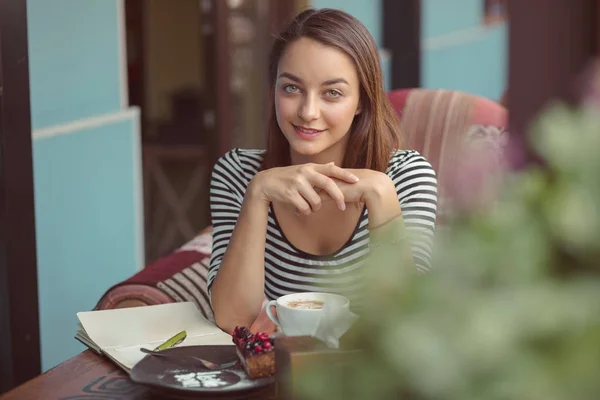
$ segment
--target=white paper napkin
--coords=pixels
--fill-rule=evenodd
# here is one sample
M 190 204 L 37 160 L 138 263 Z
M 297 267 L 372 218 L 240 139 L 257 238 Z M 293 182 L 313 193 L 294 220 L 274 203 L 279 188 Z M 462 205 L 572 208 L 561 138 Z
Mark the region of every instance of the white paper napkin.
M 336 307 L 332 307 L 327 301 L 322 308 L 322 316 L 318 323 L 313 336 L 326 343 L 329 348 L 339 348 L 339 340 L 358 318 L 358 316 L 350 311 L 346 308 Z

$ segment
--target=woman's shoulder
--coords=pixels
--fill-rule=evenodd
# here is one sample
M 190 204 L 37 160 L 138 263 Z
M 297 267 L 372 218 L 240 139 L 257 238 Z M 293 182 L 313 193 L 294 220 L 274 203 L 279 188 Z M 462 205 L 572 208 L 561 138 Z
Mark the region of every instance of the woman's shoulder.
M 255 149 L 247 149 L 235 148 L 222 155 L 224 156 L 219 157 L 215 165 L 215 168 L 223 168 L 232 173 L 238 173 L 243 171 L 247 173 L 258 172 L 262 164 L 264 156 L 265 150 Z
M 409 149 L 404 149 L 400 150 L 397 150 L 393 152 L 388 165 L 388 174 L 408 169 L 412 170 L 419 169 L 435 174 L 433 168 L 423 155 L 421 155 L 418 151 Z
M 425 157 L 415 150 L 398 150 L 393 153 L 388 166 L 387 174 L 395 184 L 397 193 L 401 204 L 405 206 L 411 201 L 415 201 L 424 197 L 430 201 L 437 196 L 437 185 L 438 185 L 436 173 L 431 164 L 427 161 Z

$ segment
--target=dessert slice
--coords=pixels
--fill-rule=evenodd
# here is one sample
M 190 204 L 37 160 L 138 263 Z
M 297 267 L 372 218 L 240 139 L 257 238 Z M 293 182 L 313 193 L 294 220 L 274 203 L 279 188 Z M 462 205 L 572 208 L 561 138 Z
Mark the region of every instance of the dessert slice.
M 236 351 L 247 374 L 251 379 L 267 377 L 275 374 L 275 365 L 273 340 L 264 332 L 253 334 L 245 327 L 236 327 L 233 332 L 232 339 L 236 346 Z

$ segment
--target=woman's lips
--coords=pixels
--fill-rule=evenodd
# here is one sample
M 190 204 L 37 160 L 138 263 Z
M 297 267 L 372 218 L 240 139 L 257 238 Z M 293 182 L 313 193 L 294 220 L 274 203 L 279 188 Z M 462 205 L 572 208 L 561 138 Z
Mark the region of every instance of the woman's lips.
M 317 138 L 320 134 L 324 132 L 326 130 L 320 130 L 308 128 L 300 126 L 293 125 L 295 129 L 297 134 L 304 139 L 313 139 Z

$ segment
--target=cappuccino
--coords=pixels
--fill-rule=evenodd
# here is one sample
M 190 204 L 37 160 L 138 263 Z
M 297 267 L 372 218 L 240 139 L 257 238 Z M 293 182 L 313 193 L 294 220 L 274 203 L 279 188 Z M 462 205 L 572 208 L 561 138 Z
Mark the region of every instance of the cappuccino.
M 286 336 L 312 336 L 317 328 L 325 312 L 336 313 L 342 309 L 349 310 L 349 300 L 345 297 L 340 295 L 320 292 L 302 292 L 281 296 L 276 300 L 272 300 L 266 305 L 265 309 L 268 316 L 275 324 L 281 328 Z M 276 308 L 276 315 L 272 310 Z
M 287 301 L 286 306 L 296 309 L 315 310 L 322 309 L 324 305 L 324 301 L 316 300 L 292 300 L 288 302 Z

